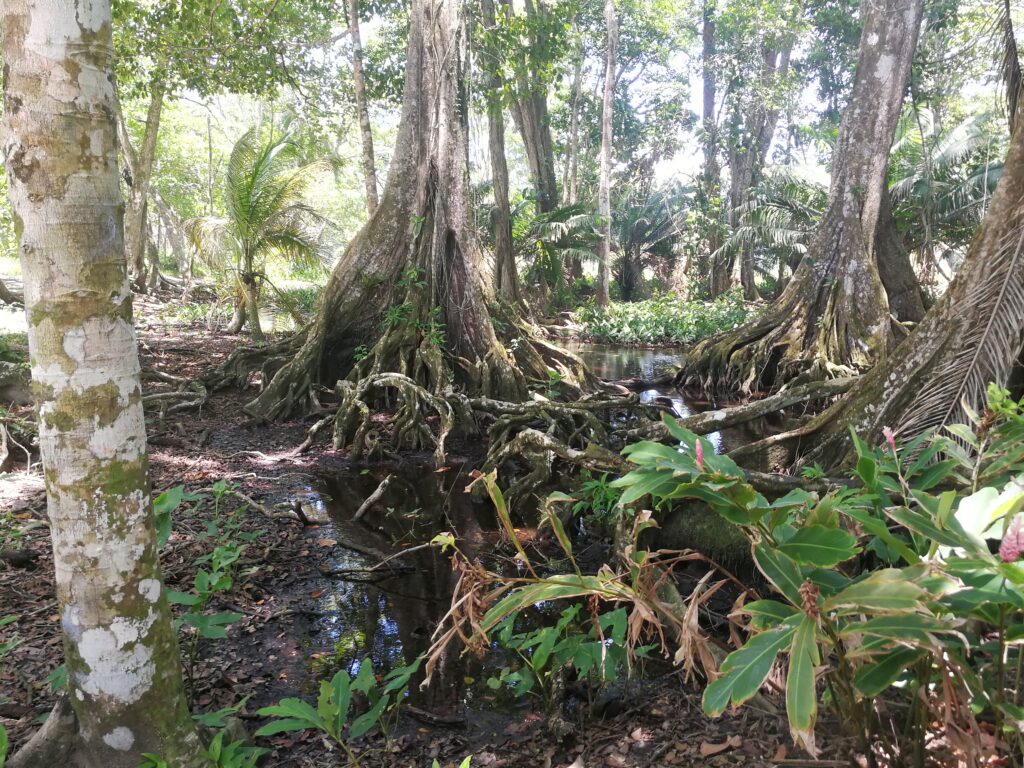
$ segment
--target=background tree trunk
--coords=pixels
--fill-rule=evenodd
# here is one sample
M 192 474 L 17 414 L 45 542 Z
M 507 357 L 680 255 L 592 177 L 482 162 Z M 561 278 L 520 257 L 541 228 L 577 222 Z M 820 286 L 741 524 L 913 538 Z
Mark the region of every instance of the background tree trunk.
M 489 71 L 489 90 L 487 97 L 489 140 L 489 152 L 491 161 L 493 193 L 495 206 L 494 227 L 495 234 L 494 271 L 494 287 L 497 294 L 517 303 L 519 299 L 518 275 L 512 248 L 512 229 L 509 196 L 509 180 L 505 152 L 505 131 L 502 98 L 503 84 L 500 72 L 499 52 L 492 46 L 485 46 L 484 55 L 492 60 L 485 66 Z M 497 26 L 493 0 L 480 0 L 484 24 L 488 32 L 493 32 Z
M 517 99 L 513 105 L 512 114 L 523 140 L 531 179 L 537 196 L 536 207 L 538 213 L 549 213 L 559 206 L 559 198 L 547 98 L 547 80 L 531 59 L 531 51 L 538 51 L 541 57 L 547 43 L 544 35 L 536 33 L 531 40 L 528 48 L 524 50 L 516 68 Z M 540 0 L 525 0 L 524 6 L 527 16 L 536 19 L 549 12 Z M 507 13 L 513 13 L 511 0 L 505 0 Z
M 341 256 L 325 288 L 320 310 L 300 349 L 275 375 L 260 396 L 246 410 L 273 419 L 309 406 L 312 384 L 386 371 L 397 371 L 436 391 L 450 383 L 442 351 L 454 362 L 456 380 L 468 390 L 516 400 L 525 394 L 524 374 L 545 380 L 550 366 L 559 371 L 565 381 L 575 382 L 574 359 L 547 346 L 543 354 L 560 356 L 559 363 L 546 363 L 541 354 L 542 343 L 520 332 L 514 361 L 497 338 L 486 304 L 487 289 L 479 271 L 481 249 L 469 222 L 466 158 L 467 133 L 464 86 L 465 34 L 458 0 L 414 0 L 411 11 L 403 108 L 395 150 L 379 208 Z M 362 345 L 368 354 L 353 368 L 356 349 Z
M 601 218 L 601 239 L 598 245 L 598 268 L 595 303 L 599 308 L 609 305 L 609 286 L 611 251 L 611 214 L 610 189 L 611 161 L 613 134 L 613 119 L 618 30 L 614 0 L 605 0 L 605 22 L 607 35 L 605 75 L 601 125 L 601 144 L 598 201 L 598 211 Z
M 41 750 L 48 750 L 49 765 L 137 768 L 141 752 L 158 753 L 175 766 L 202 766 L 201 746 L 184 699 L 177 642 L 162 585 L 147 476 L 146 440 L 139 367 L 122 238 L 111 60 L 111 12 L 106 0 L 7 0 L 2 9 L 5 121 L 4 149 L 11 203 L 18 222 L 41 457 L 44 465 L 70 703 L 76 717 L 55 715 L 55 723 L 67 724 L 68 733 L 50 729 L 11 760 L 12 768 L 35 765 Z
M 700 344 L 688 355 L 678 382 L 710 389 L 751 391 L 775 388 L 793 379 L 808 380 L 866 370 L 886 354 L 894 340 L 888 301 L 876 264 L 875 240 L 886 190 L 885 179 L 889 152 L 905 91 L 922 16 L 923 0 L 884 0 L 862 4 L 863 25 L 856 78 L 850 102 L 843 116 L 835 157 L 828 205 L 805 256 L 781 296 L 754 320 Z
M 379 202 L 372 132 L 368 109 L 363 68 L 363 54 L 360 35 L 358 4 L 358 0 L 347 0 L 348 25 L 352 48 L 353 85 L 360 128 L 362 147 L 362 170 L 364 181 L 368 214 L 372 217 L 378 206 Z
M 739 133 L 729 152 L 730 183 L 729 210 L 730 225 L 734 229 L 739 226 L 739 218 L 742 207 L 749 199 L 750 192 L 760 180 L 774 136 L 780 115 L 780 109 L 776 106 L 758 108 L 749 114 L 737 114 L 734 118 Z M 769 91 L 788 76 L 793 41 L 789 39 L 780 51 L 767 51 L 762 58 L 760 79 L 764 90 Z M 757 290 L 752 248 L 745 244 L 739 253 L 740 279 L 746 301 L 752 301 L 760 298 Z
M 890 192 L 886 189 L 881 197 L 875 239 L 875 254 L 879 276 L 887 294 L 890 311 L 901 322 L 919 322 L 925 315 L 924 295 L 893 217 Z
M 717 84 L 715 57 L 716 53 L 716 0 L 704 0 L 702 12 L 702 80 L 703 94 L 702 117 L 704 160 L 702 178 L 702 191 L 705 201 L 706 214 L 710 218 L 707 227 L 707 249 L 711 258 L 709 288 L 712 298 L 719 296 L 731 287 L 732 271 L 730 258 L 725 253 L 717 253 L 721 245 L 720 219 L 721 215 L 719 150 L 718 143 L 718 128 L 716 116 Z
M 135 161 L 130 165 L 131 180 L 124 218 L 124 244 L 133 286 L 137 291 L 145 293 L 147 286 L 146 251 L 147 241 L 147 198 L 155 159 L 164 93 L 163 84 L 157 81 L 152 86 L 143 139 L 139 154 L 135 154 L 127 130 L 122 132 L 125 154 Z

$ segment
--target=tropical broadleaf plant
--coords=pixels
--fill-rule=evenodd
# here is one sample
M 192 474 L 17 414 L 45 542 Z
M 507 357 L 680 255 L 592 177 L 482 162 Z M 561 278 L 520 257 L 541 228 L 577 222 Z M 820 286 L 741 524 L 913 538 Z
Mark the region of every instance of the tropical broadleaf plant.
M 301 164 L 301 148 L 290 133 L 265 137 L 252 128 L 240 138 L 232 150 L 224 180 L 225 216 L 193 218 L 184 225 L 194 248 L 207 267 L 231 281 L 236 307 L 236 333 L 246 323 L 255 339 L 263 338 L 258 312 L 263 291 L 270 284 L 266 272 L 268 262 L 275 260 L 310 268 L 324 260 L 323 235 L 330 222 L 307 202 L 310 185 L 331 166 L 327 160 Z

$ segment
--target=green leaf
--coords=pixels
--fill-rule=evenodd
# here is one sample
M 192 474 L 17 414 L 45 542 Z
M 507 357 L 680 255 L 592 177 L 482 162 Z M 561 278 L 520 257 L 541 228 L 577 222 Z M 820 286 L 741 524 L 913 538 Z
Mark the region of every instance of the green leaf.
M 856 538 L 846 530 L 815 525 L 810 525 L 799 529 L 787 542 L 778 547 L 779 552 L 787 555 L 799 564 L 827 568 L 832 567 L 853 557 L 860 550 L 856 545 Z
M 798 611 L 794 607 L 775 600 L 759 600 L 748 603 L 743 606 L 742 611 L 750 616 L 760 627 L 767 627 L 782 623 L 794 615 Z
M 758 567 L 769 581 L 777 588 L 782 595 L 795 605 L 801 605 L 800 588 L 803 582 L 803 578 L 799 568 L 795 562 L 785 554 L 778 552 L 765 542 L 761 542 L 754 547 L 754 558 Z
M 852 584 L 837 594 L 825 600 L 824 607 L 827 611 L 836 610 L 843 612 L 911 613 L 918 610 L 927 595 L 919 586 L 908 580 L 903 570 L 891 568 L 873 572 L 863 579 Z
M 280 719 L 264 725 L 255 732 L 255 736 L 263 737 L 276 735 L 282 733 L 309 730 L 318 728 L 317 724 L 308 721 L 303 719 Z
M 323 701 L 323 692 L 327 691 L 333 707 L 333 734 L 340 734 L 348 717 L 352 691 L 351 680 L 347 672 L 343 669 L 338 671 L 326 687 L 322 686 L 321 701 Z M 319 708 L 322 718 L 327 716 L 322 710 L 325 708 L 321 704 Z
M 703 700 L 704 711 L 710 716 L 720 715 L 729 705 L 738 706 L 755 695 L 767 677 L 778 654 L 791 643 L 796 627 L 791 623 L 762 632 L 750 639 L 744 646 L 727 657 L 720 668 L 722 675 L 705 689 Z
M 893 684 L 907 669 L 911 665 L 924 655 L 925 651 L 913 648 L 900 648 L 880 654 L 874 659 L 860 668 L 855 676 L 855 684 L 858 690 L 869 698 L 878 696 Z
M 283 717 L 303 721 L 308 724 L 302 728 L 320 728 L 323 722 L 317 711 L 306 701 L 296 698 L 284 698 L 275 705 L 271 705 L 258 710 L 257 714 L 262 717 Z
M 356 718 L 350 727 L 349 735 L 353 739 L 358 739 L 379 722 L 381 716 L 389 702 L 389 697 L 385 695 L 380 697 L 376 703 L 370 710 Z
M 817 713 L 817 694 L 815 684 L 816 675 L 815 671 L 820 661 L 817 639 L 818 628 L 816 620 L 805 614 L 794 632 L 790 655 L 790 664 L 787 676 L 786 689 L 786 702 L 788 719 L 794 742 L 813 753 L 814 738 L 813 731 Z
M 199 604 L 202 600 L 199 596 L 192 593 L 187 593 L 174 590 L 164 590 L 168 601 L 171 605 L 176 605 L 194 606 Z

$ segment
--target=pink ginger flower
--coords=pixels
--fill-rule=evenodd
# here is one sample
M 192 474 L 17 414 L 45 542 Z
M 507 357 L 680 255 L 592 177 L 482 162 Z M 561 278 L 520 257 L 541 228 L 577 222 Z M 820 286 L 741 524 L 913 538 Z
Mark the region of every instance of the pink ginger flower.
M 698 437 L 695 446 L 695 457 L 696 465 L 699 471 L 703 471 L 704 456 L 702 442 Z
M 1020 515 L 1013 519 L 999 547 L 999 555 L 1001 560 L 1006 563 L 1010 563 L 1018 561 L 1024 553 L 1024 521 Z
M 895 441 L 894 431 L 886 425 L 883 429 L 883 435 L 889 447 L 895 456 L 897 452 Z

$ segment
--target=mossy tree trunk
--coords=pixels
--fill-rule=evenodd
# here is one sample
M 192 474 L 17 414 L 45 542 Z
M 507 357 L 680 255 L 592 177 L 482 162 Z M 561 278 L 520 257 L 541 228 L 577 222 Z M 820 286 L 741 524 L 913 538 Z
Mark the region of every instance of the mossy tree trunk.
M 890 358 L 863 377 L 846 398 L 816 418 L 804 431 L 801 443 L 814 446 L 809 458 L 834 467 L 850 454 L 849 426 L 870 442 L 880 441 L 883 426 L 891 427 L 900 438 L 909 439 L 927 430 L 967 420 L 963 404 L 980 413 L 984 408 L 988 383 L 1005 386 L 1024 346 L 1024 122 L 1018 119 L 999 182 L 983 221 L 970 246 L 966 259 L 946 293 Z
M 67 766 L 81 768 L 137 768 L 141 751 L 161 754 L 172 766 L 205 766 L 198 737 L 185 702 L 176 637 L 162 586 L 147 475 L 146 440 L 139 367 L 122 237 L 122 205 L 118 179 L 111 68 L 111 11 L 107 0 L 7 0 L 2 9 L 5 122 L 4 154 L 11 201 L 20 242 L 33 386 L 46 485 L 71 714 L 66 703 L 54 713 L 53 723 L 11 760 L 12 768 Z
M 679 382 L 712 390 L 753 391 L 777 388 L 789 381 L 832 377 L 870 368 L 895 345 L 888 298 L 876 264 L 875 234 L 883 207 L 888 156 L 902 104 L 922 16 L 923 0 L 881 0 L 862 4 L 863 24 L 855 85 L 842 120 L 833 169 L 829 201 L 806 254 L 783 293 L 751 322 L 699 344 L 685 359 Z
M 454 381 L 471 391 L 511 400 L 524 397 L 526 377 L 546 379 L 549 364 L 570 383 L 580 376 L 574 360 L 531 338 L 527 327 L 516 319 L 503 331 L 514 340 L 514 358 L 498 338 L 487 308 L 489 291 L 480 274 L 481 246 L 469 224 L 467 160 L 467 96 L 464 89 L 466 41 L 461 6 L 456 0 L 416 0 L 412 3 L 403 108 L 395 150 L 379 208 L 343 253 L 326 286 L 318 314 L 297 354 L 278 370 L 261 394 L 246 409 L 269 419 L 304 410 L 311 404 L 312 387 L 323 382 L 331 386 L 341 377 L 360 378 L 384 371 L 402 373 L 436 393 Z

